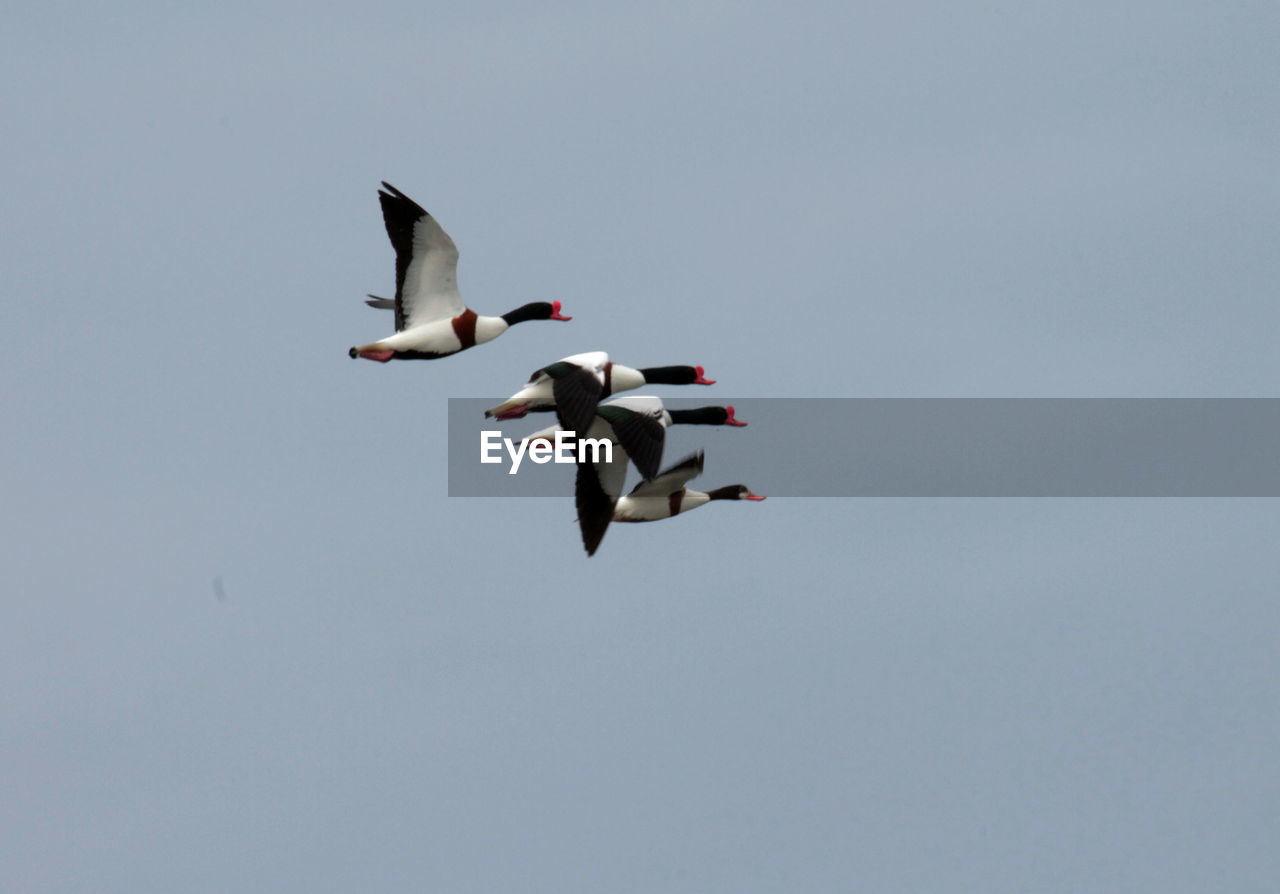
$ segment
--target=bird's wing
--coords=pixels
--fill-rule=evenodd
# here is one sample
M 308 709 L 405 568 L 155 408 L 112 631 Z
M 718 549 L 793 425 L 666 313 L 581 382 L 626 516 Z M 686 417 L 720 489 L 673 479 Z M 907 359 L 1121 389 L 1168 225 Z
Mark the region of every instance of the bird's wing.
M 612 429 L 614 438 L 631 458 L 644 479 L 651 479 L 657 474 L 661 460 L 665 438 L 665 429 L 660 410 L 644 412 L 622 406 L 617 401 L 597 407 L 597 415 L 608 423 Z
M 639 482 L 630 493 L 630 497 L 665 497 L 682 489 L 688 481 L 702 473 L 704 461 L 704 451 L 698 451 L 664 470 L 651 480 Z
M 387 232 L 396 254 L 396 292 L 394 302 L 397 331 L 438 320 L 446 319 L 463 313 L 466 309 L 457 287 L 456 274 L 458 250 L 450 237 L 429 213 L 390 184 L 383 181 L 379 196 Z
M 547 376 L 549 370 L 563 364 L 575 366 L 596 372 L 603 376 L 603 370 L 608 362 L 608 353 L 601 351 L 593 351 L 567 356 L 556 362 L 540 368 L 532 373 L 529 379 L 531 383 L 537 378 Z
M 598 402 L 603 391 L 603 383 L 601 375 L 595 371 L 578 366 L 566 364 L 554 364 L 546 369 L 552 380 L 552 389 L 557 416 L 562 428 L 575 432 L 578 437 L 584 437 L 595 416 Z
M 613 451 L 612 462 L 578 463 L 575 485 L 575 503 L 578 513 L 578 521 L 585 549 L 590 556 L 596 551 L 613 517 L 614 509 L 625 482 L 628 457 L 623 449 Z

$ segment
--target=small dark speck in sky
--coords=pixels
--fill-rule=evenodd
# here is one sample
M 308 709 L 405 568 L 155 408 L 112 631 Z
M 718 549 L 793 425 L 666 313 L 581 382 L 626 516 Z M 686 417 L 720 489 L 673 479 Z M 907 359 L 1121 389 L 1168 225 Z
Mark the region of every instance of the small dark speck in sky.
M 226 601 L 226 596 L 221 576 L 218 576 L 213 579 L 213 587 L 214 593 L 218 601 Z

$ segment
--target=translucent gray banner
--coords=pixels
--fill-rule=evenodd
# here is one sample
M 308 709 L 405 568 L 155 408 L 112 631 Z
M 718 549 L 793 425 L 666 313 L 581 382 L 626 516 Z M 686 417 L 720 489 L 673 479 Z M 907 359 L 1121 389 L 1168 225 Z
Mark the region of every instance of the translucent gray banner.
M 936 399 L 708 398 L 663 398 L 668 409 L 731 404 L 747 428 L 681 424 L 668 429 L 663 467 L 697 450 L 706 450 L 705 471 L 688 485 L 701 491 L 739 482 L 767 496 L 822 497 L 1280 497 L 1280 399 Z M 535 464 L 526 456 L 516 471 L 500 437 L 515 441 L 556 421 L 553 413 L 537 413 L 503 423 L 484 418 L 484 410 L 502 399 L 449 399 L 449 495 L 455 497 L 564 496 L 573 494 L 574 468 L 572 464 Z M 502 432 L 490 437 L 502 459 L 497 463 L 481 463 L 482 431 Z M 633 468 L 627 486 L 638 480 Z

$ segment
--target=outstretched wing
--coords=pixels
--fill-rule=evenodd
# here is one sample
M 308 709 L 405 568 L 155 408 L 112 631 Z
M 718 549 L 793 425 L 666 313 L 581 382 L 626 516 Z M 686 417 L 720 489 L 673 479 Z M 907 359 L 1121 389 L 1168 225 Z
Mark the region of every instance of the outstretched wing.
M 396 290 L 394 302 L 397 331 L 458 315 L 466 309 L 457 287 L 456 274 L 458 251 L 452 240 L 435 219 L 420 206 L 388 183 L 383 182 L 379 195 L 386 229 L 396 254 Z
M 575 432 L 578 437 L 584 437 L 595 416 L 598 402 L 603 391 L 603 380 L 596 371 L 565 363 L 555 363 L 545 369 L 552 380 L 552 390 L 557 416 L 562 428 Z
M 611 462 L 580 462 L 577 468 L 575 487 L 575 503 L 578 513 L 578 521 L 585 549 L 590 556 L 596 551 L 613 517 L 614 509 L 625 481 L 628 458 L 622 449 L 614 451 Z
M 665 427 L 660 410 L 655 413 L 638 411 L 612 403 L 597 407 L 597 414 L 611 426 L 614 438 L 629 456 L 644 479 L 651 479 L 657 474 L 661 460 L 665 438 Z
M 665 497 L 682 489 L 688 481 L 702 473 L 704 462 L 704 451 L 699 451 L 685 458 L 678 463 L 664 470 L 651 480 L 639 482 L 630 493 L 630 497 Z

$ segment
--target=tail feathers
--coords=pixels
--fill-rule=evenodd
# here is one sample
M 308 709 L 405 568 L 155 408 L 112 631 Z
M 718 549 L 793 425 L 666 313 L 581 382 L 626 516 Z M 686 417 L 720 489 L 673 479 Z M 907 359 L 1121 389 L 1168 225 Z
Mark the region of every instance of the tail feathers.
M 369 294 L 365 303 L 369 306 L 378 309 L 395 309 L 395 300 L 383 298 Z

